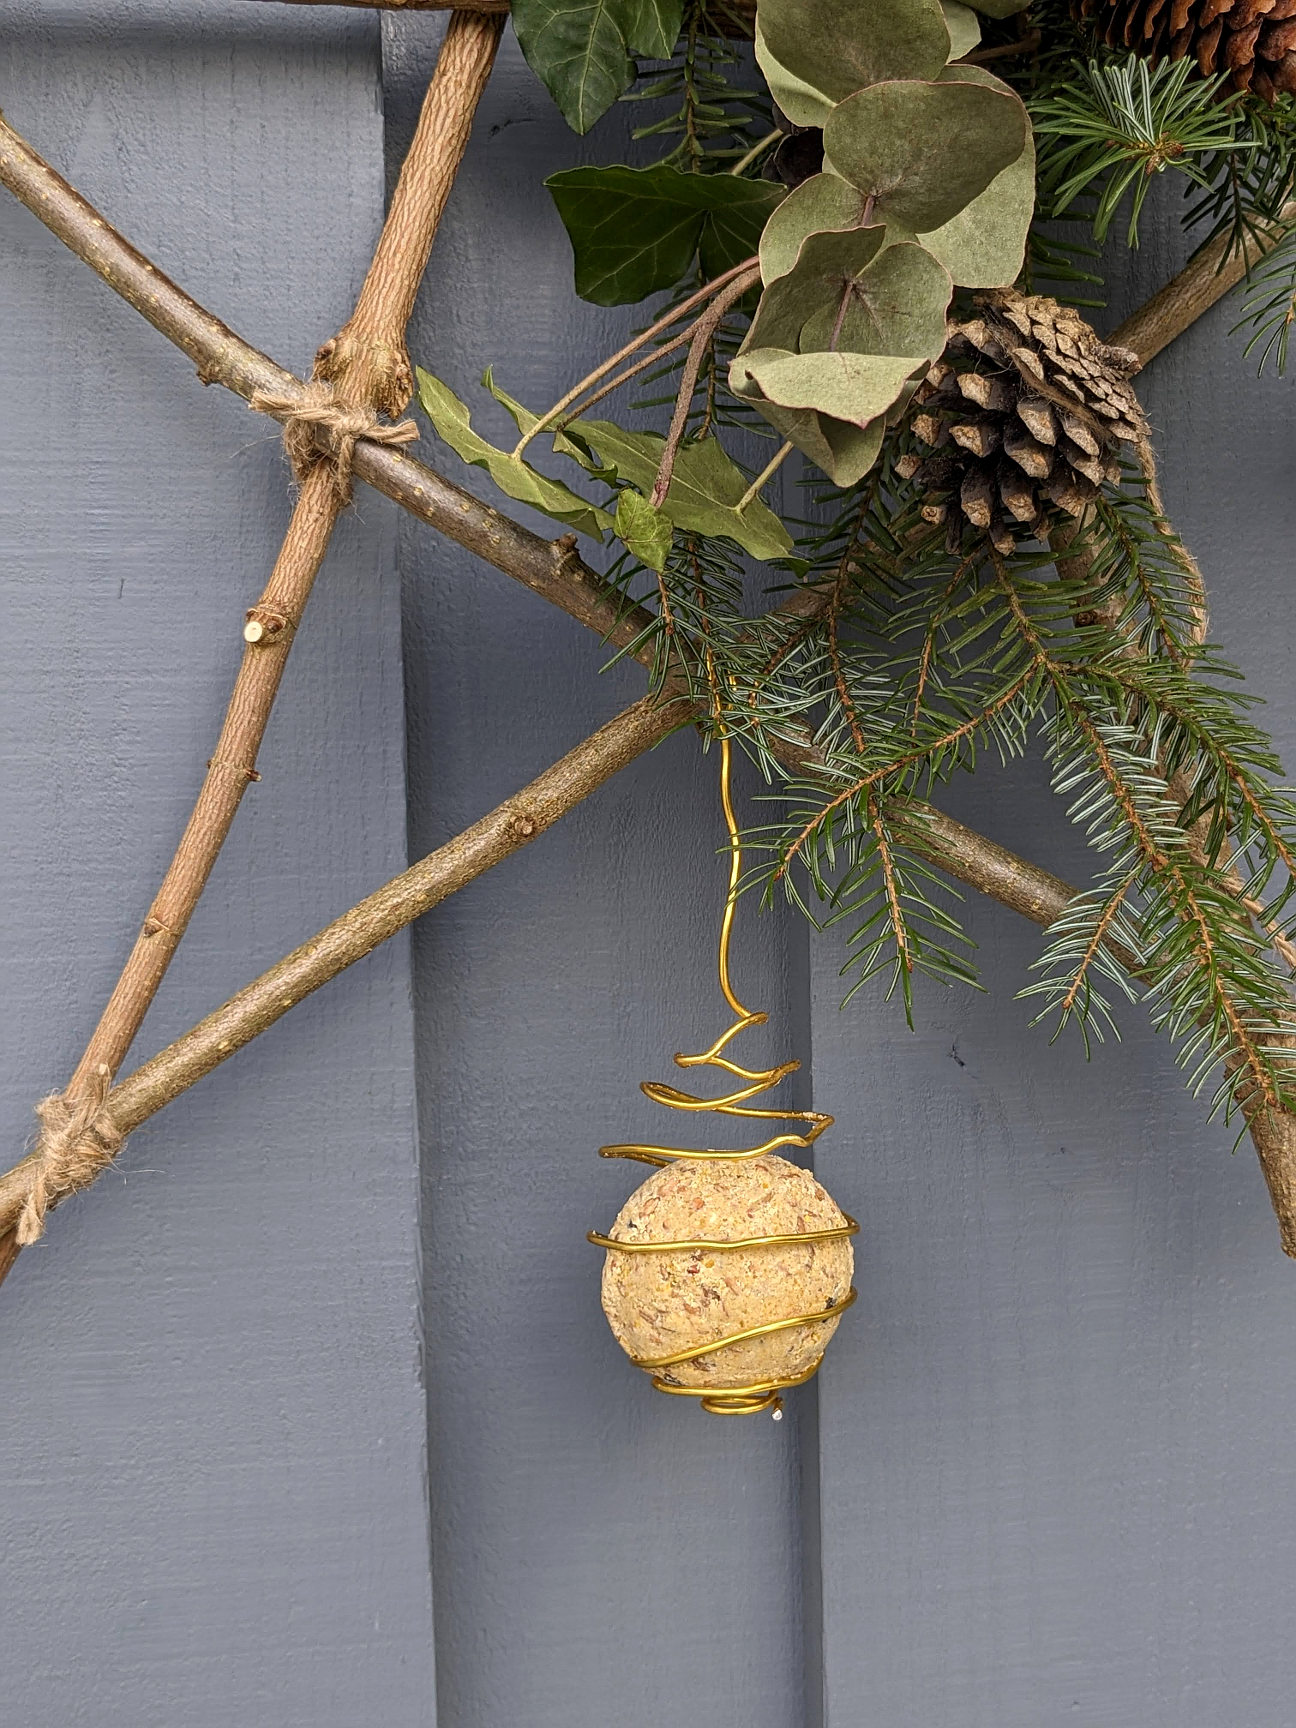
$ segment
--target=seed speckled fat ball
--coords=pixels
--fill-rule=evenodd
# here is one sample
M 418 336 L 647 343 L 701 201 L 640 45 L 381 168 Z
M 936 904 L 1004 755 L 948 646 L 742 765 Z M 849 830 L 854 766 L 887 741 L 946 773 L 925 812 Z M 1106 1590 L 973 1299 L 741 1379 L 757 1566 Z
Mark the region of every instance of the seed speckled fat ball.
M 615 1337 L 632 1359 L 655 1359 L 775 1320 L 821 1311 L 845 1301 L 851 1286 L 853 1251 L 849 1237 L 814 1243 L 775 1244 L 740 1250 L 689 1250 L 654 1253 L 607 1252 L 602 1281 L 602 1304 Z M 848 1220 L 811 1173 L 772 1154 L 748 1161 L 679 1161 L 655 1173 L 626 1201 L 609 1235 L 630 1242 L 711 1239 L 722 1241 L 835 1228 Z M 662 1379 L 681 1386 L 721 1389 L 798 1376 L 817 1362 L 840 1322 L 837 1317 L 767 1334 L 658 1371 Z

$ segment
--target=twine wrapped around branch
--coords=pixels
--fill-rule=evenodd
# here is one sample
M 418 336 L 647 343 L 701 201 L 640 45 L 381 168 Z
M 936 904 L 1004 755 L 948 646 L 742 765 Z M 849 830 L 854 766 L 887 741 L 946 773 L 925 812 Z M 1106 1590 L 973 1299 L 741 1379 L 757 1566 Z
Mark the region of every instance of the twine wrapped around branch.
M 35 1108 L 42 1130 L 32 1158 L 31 1185 L 15 1226 L 17 1245 L 25 1247 L 42 1237 L 46 1211 L 61 1198 L 89 1185 L 118 1154 L 126 1138 L 105 1106 L 112 1072 L 103 1064 L 91 1078 L 83 1098 L 72 1104 L 57 1092 L 42 1099 Z
M 350 502 L 351 476 L 356 442 L 362 437 L 386 446 L 401 446 L 417 440 L 420 431 L 411 418 L 392 424 L 381 421 L 372 409 L 342 406 L 330 384 L 314 380 L 290 397 L 261 390 L 254 391 L 248 403 L 252 409 L 269 415 L 282 422 L 284 447 L 298 483 L 317 462 L 327 459 L 332 465 L 335 488 L 342 502 Z M 318 435 L 324 433 L 323 449 Z

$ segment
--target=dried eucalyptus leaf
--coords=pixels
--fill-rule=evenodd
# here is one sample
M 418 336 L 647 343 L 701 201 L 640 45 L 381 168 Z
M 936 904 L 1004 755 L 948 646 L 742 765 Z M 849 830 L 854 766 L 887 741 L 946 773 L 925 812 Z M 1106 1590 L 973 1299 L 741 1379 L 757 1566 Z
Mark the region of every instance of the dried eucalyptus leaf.
M 886 240 L 887 230 L 880 225 L 839 231 L 816 232 L 807 237 L 800 250 L 795 268 L 772 283 L 762 297 L 743 348 L 782 348 L 795 351 L 800 345 L 800 332 L 817 314 L 825 313 L 831 321 L 840 305 L 847 284 L 860 276 L 877 256 Z
M 1012 285 L 1022 268 L 1035 197 L 1035 154 L 1033 142 L 1030 138 L 1019 159 L 1003 170 L 977 198 L 949 222 L 922 235 L 922 244 L 943 264 L 958 287 L 981 288 Z
M 852 486 L 871 469 L 878 457 L 885 431 L 885 420 L 879 418 L 864 428 L 811 411 L 786 410 L 764 401 L 758 401 L 759 411 L 779 433 L 827 474 L 835 485 Z
M 656 509 L 648 499 L 632 489 L 627 488 L 619 493 L 615 520 L 616 532 L 631 553 L 647 567 L 659 573 L 665 569 L 673 539 L 672 523 L 664 511 Z
M 924 364 L 924 357 L 827 352 L 800 354 L 762 348 L 736 357 L 730 369 L 730 383 L 735 392 L 750 399 L 758 396 L 776 407 L 821 412 L 863 429 L 889 409 L 912 374 Z
M 811 128 L 822 128 L 833 105 L 832 99 L 794 75 L 778 62 L 770 51 L 766 41 L 760 15 L 758 13 L 755 29 L 755 56 L 777 106 L 794 125 Z
M 951 41 L 938 0 L 869 0 L 866 7 L 858 0 L 760 0 L 759 15 L 765 50 L 773 61 L 796 79 L 836 101 L 882 79 L 933 79 L 947 61 Z
M 874 198 L 877 220 L 893 220 L 918 234 L 943 226 L 974 200 L 1005 167 L 1019 159 L 1025 147 L 1028 127 L 1024 105 L 1012 94 L 968 82 L 893 81 L 861 90 L 836 106 L 825 127 L 826 164 L 835 172 Z
M 922 244 L 947 267 L 956 285 L 975 288 L 1011 285 L 1021 271 L 1035 196 L 1035 150 L 1028 126 L 1025 148 L 1019 157 L 1000 172 L 977 198 L 947 223 L 922 235 Z M 986 70 L 973 66 L 950 66 L 941 74 L 941 81 L 972 83 L 1011 95 L 1007 85 Z
M 942 9 L 950 39 L 949 59 L 955 61 L 973 50 L 980 43 L 981 31 L 976 14 L 970 6 L 962 4 L 960 0 L 942 0 Z
M 679 450 L 662 512 L 678 529 L 733 539 L 755 558 L 769 560 L 789 551 L 792 542 L 780 519 L 757 499 L 740 514 L 735 507 L 747 491 L 746 479 L 713 435 L 699 441 L 684 443 Z M 567 435 L 587 445 L 617 472 L 617 476 L 647 494 L 654 484 L 666 440 L 656 433 L 626 431 L 612 422 L 580 418 L 567 427 Z
M 472 429 L 468 408 L 439 378 L 417 367 L 419 400 L 439 436 L 466 462 L 485 468 L 497 486 L 508 496 L 598 540 L 615 525 L 609 513 L 588 502 L 561 483 L 536 472 L 525 461 L 495 447 Z
M 852 274 L 839 270 L 831 305 L 818 307 L 802 328 L 798 345 L 802 354 L 827 349 L 832 344 L 839 350 L 871 355 L 899 355 L 934 358 L 943 350 L 947 339 L 946 312 L 954 288 L 949 272 L 922 244 L 903 243 L 888 246 L 864 269 Z M 829 259 L 851 236 L 839 234 L 813 235 L 802 249 L 802 260 Z M 842 313 L 843 279 L 850 281 L 850 294 Z M 795 281 L 806 266 L 801 263 L 787 282 Z
M 859 227 L 866 199 L 856 187 L 832 173 L 823 173 L 809 178 L 790 193 L 769 217 L 760 239 L 760 258 L 763 281 L 768 285 L 793 269 L 804 240 L 813 233 Z

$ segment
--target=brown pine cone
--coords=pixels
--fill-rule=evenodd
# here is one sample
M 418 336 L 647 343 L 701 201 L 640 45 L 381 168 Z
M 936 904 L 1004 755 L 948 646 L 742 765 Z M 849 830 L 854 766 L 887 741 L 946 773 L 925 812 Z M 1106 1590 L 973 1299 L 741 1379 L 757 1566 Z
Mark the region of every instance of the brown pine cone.
M 1021 540 L 1043 537 L 1051 516 L 1079 517 L 1103 484 L 1119 479 L 1118 445 L 1147 437 L 1147 424 L 1128 378 L 1139 362 L 1130 350 L 1104 344 L 1078 312 L 1047 297 L 996 290 L 976 296 L 977 317 L 953 326 L 944 355 L 930 369 L 914 395 L 908 422 L 921 447 L 899 459 L 896 469 L 931 495 L 922 513 L 930 523 L 945 523 L 951 550 L 964 545 L 966 536 L 985 536 L 1005 555 Z
M 1193 54 L 1203 75 L 1231 74 L 1221 91 L 1253 91 L 1271 103 L 1277 93 L 1296 93 L 1296 0 L 1078 0 L 1079 15 L 1092 21 L 1108 44 L 1127 48 L 1151 60 L 1178 60 Z

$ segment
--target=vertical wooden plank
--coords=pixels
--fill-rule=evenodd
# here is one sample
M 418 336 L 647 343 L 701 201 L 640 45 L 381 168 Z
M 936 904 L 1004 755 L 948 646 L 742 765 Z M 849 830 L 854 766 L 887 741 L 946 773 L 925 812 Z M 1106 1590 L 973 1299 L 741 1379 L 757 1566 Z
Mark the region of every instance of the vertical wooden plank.
M 399 1724 L 434 1721 L 419 1343 L 412 1055 L 407 950 L 393 943 L 135 1136 L 116 1174 L 61 1212 L 3 1290 L 0 1343 L 5 1719 L 29 1728 Z M 0 861 L 0 939 L 6 956 L 0 1120 L 11 1153 L 29 1132 L 32 1099 L 69 1073 L 188 810 L 239 655 L 242 609 L 257 594 L 287 518 L 288 481 L 271 428 L 224 394 L 199 390 L 189 367 L 13 202 L 0 203 L 0 585 L 0 759 L 5 842 Z M 0 21 L 0 76 L 7 115 L 170 271 L 260 344 L 300 367 L 348 310 L 382 217 L 377 21 L 343 12 L 122 1 L 55 7 L 22 1 Z M 346 520 L 299 638 L 254 788 L 145 1034 L 154 1046 L 404 862 L 402 694 L 393 512 L 370 496 Z
M 719 1420 L 656 1393 L 615 1347 L 598 1307 L 600 1258 L 583 1233 L 608 1224 L 644 1171 L 595 1157 L 602 1141 L 678 1128 L 637 1092 L 639 1080 L 669 1074 L 672 1052 L 710 1040 L 724 1021 L 712 957 L 724 882 L 715 764 L 684 734 L 617 779 L 559 828 L 446 907 L 416 935 L 434 1565 L 441 1719 L 455 1728 L 569 1728 L 691 1720 L 716 1728 L 786 1728 L 803 1720 L 795 1420 Z M 578 626 L 415 527 L 403 533 L 414 850 L 421 850 L 488 808 L 643 688 L 636 670 L 597 675 L 605 654 Z M 604 132 L 582 146 L 564 126 L 508 39 L 437 254 L 413 342 L 414 356 L 476 402 L 484 365 L 527 403 L 546 404 L 615 342 L 635 314 L 599 314 L 573 299 L 567 242 L 542 183 L 545 173 L 578 159 L 615 156 Z M 804 995 L 784 958 L 781 920 L 747 922 L 738 955 L 741 977 L 777 1019 L 771 1043 L 750 1045 L 749 1057 L 797 1046 Z M 388 85 L 396 154 L 439 27 L 414 18 L 389 23 Z M 443 455 L 466 485 L 490 483 Z M 487 404 L 480 421 L 505 436 Z
M 864 1226 L 858 1249 L 860 1305 L 840 1333 L 821 1381 L 826 1722 L 1029 1728 L 1058 1723 L 1151 1728 L 1281 1728 L 1290 1721 L 1290 1585 L 1296 1554 L 1294 1267 L 1284 1258 L 1250 1143 L 1230 1159 L 1231 1132 L 1204 1124 L 1165 1048 L 1132 1011 L 1124 1044 L 1101 1046 L 1088 1066 L 1072 1040 L 1051 1048 L 1015 997 L 1040 937 L 993 906 L 968 906 L 990 998 L 922 990 L 914 1035 L 874 995 L 839 1015 L 835 955 L 816 956 L 815 1104 L 836 1112 L 845 1131 L 822 1143 L 821 1174 Z M 1215 630 L 1270 702 L 1263 715 L 1290 761 L 1296 751 L 1290 606 L 1290 383 L 1258 385 L 1221 308 L 1153 365 L 1141 387 L 1162 448 L 1167 503 L 1208 574 Z M 1038 766 L 978 776 L 946 801 L 969 822 L 1077 881 L 1087 866 Z M 1149 233 L 1111 321 L 1174 269 L 1176 206 Z

